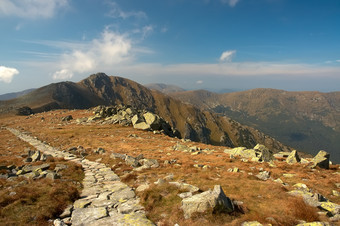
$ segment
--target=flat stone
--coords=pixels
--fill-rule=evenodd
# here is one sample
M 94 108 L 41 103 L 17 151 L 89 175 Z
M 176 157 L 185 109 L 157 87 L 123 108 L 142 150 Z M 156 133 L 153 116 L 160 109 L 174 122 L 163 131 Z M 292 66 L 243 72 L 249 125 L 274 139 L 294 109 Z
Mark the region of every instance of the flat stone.
M 97 220 L 108 216 L 108 212 L 106 208 L 102 207 L 98 207 L 100 208 L 85 208 L 75 209 L 72 214 L 71 221 L 72 219 L 72 225 L 76 225 L 74 226 L 81 225 L 94 225 L 91 223 Z
M 73 205 L 74 209 L 83 208 L 84 208 L 90 205 L 92 201 L 93 200 L 83 199 L 79 199 L 75 201 Z

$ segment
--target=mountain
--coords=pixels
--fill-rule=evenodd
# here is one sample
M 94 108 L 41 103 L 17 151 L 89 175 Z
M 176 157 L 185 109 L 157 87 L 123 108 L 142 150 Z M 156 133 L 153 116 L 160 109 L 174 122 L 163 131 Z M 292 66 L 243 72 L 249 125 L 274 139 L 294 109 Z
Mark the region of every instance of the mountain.
M 167 94 L 177 92 L 181 92 L 186 90 L 182 88 L 174 85 L 170 85 L 159 83 L 151 83 L 153 84 L 149 84 L 143 85 L 146 87 L 152 90 L 157 90 L 163 93 Z
M 203 90 L 189 91 L 184 92 L 172 93 L 171 96 L 187 103 L 193 104 L 194 106 L 230 117 L 238 121 L 243 124 L 256 128 L 290 146 L 302 151 L 313 154 L 317 153 L 321 149 L 330 152 L 333 161 L 340 163 L 340 92 L 323 93 L 319 92 L 288 92 L 283 90 L 269 89 L 254 89 L 247 91 L 219 94 Z
M 0 95 L 0 100 L 7 100 L 19 97 L 28 93 L 32 92 L 32 91 L 36 89 L 28 89 L 20 92 L 16 92 L 4 94 Z
M 244 126 L 228 117 L 219 115 L 208 111 L 203 111 L 193 105 L 185 104 L 158 91 L 149 89 L 137 83 L 127 79 L 119 77 L 108 76 L 103 73 L 97 73 L 77 83 L 69 82 L 54 83 L 40 88 L 26 95 L 7 101 L 0 101 L 0 113 L 6 113 L 13 112 L 20 107 L 27 106 L 32 108 L 33 112 L 40 112 L 49 110 L 62 108 L 67 109 L 84 109 L 100 105 L 110 105 L 121 104 L 130 105 L 135 108 L 148 110 L 161 116 L 180 132 L 182 137 L 195 141 L 218 145 L 223 145 L 231 147 L 238 146 L 245 146 L 249 148 L 253 147 L 258 143 L 264 144 L 275 152 L 282 151 L 289 151 L 290 148 L 257 130 L 248 126 Z

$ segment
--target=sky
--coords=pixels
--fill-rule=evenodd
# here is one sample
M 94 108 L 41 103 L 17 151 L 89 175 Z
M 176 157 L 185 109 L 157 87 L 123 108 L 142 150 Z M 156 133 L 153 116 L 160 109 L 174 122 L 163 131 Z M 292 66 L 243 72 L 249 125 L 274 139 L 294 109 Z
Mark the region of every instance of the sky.
M 25 90 L 63 81 L 77 82 L 94 73 L 101 72 L 111 75 L 124 77 L 143 84 L 154 83 L 174 84 L 186 89 L 206 89 L 216 91 L 228 89 L 239 90 L 258 88 L 272 88 L 293 91 L 318 91 L 325 92 L 340 91 L 340 0 L 335 0 L 0 0 L 0 94 Z

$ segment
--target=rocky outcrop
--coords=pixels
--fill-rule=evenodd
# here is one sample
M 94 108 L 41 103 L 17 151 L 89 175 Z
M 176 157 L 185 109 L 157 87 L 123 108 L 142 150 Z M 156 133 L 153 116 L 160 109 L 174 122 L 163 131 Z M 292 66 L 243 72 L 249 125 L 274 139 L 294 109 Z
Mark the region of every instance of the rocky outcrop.
M 172 128 L 170 124 L 158 115 L 148 111 L 135 109 L 130 106 L 118 105 L 113 106 L 98 106 L 93 109 L 94 116 L 87 119 L 87 122 L 101 121 L 104 124 L 114 124 L 118 123 L 122 125 L 128 126 L 132 125 L 136 129 L 146 130 L 153 131 L 159 131 L 169 136 L 174 137 L 180 137 L 180 133 L 176 129 Z M 83 123 L 79 119 L 78 123 Z
M 258 144 L 252 149 L 248 149 L 245 147 L 239 147 L 232 149 L 226 149 L 224 152 L 229 154 L 233 156 L 239 156 L 243 158 L 246 158 L 251 159 L 254 161 L 266 162 L 270 162 L 274 160 L 275 159 L 273 153 L 273 152 L 263 145 L 259 144 Z
M 328 169 L 329 169 L 330 154 L 322 150 L 312 159 L 313 165 L 312 167 L 316 167 L 317 166 L 321 168 Z
M 337 204 L 329 201 L 329 200 L 322 195 L 314 192 L 310 189 L 304 184 L 300 183 L 293 185 L 295 189 L 288 192 L 289 194 L 302 197 L 305 203 L 312 206 L 316 207 L 327 212 L 327 216 L 331 217 L 335 217 L 340 216 L 340 205 Z
M 194 195 L 190 197 L 186 198 L 183 199 L 181 209 L 183 210 L 185 218 L 190 218 L 192 214 L 197 213 L 203 213 L 210 210 L 214 213 L 218 213 L 222 212 L 226 213 L 230 213 L 234 211 L 234 206 L 232 202 L 225 194 L 220 185 L 215 185 L 213 190 L 209 190 L 200 194 Z
M 294 164 L 300 162 L 301 160 L 296 150 L 293 150 L 289 155 L 286 160 L 287 163 L 290 164 Z

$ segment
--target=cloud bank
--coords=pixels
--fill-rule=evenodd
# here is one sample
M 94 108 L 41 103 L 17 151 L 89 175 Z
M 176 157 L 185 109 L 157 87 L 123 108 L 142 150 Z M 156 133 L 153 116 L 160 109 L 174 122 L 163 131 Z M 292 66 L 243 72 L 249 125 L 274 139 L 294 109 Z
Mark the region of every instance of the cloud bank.
M 81 73 L 90 72 L 94 70 L 99 70 L 102 68 L 109 66 L 113 66 L 127 62 L 132 59 L 133 55 L 131 52 L 132 46 L 132 42 L 127 36 L 105 29 L 102 33 L 99 39 L 95 39 L 89 43 L 82 45 L 75 45 L 75 49 L 71 49 L 71 52 L 63 55 L 61 60 L 60 67 L 61 69 L 57 71 L 53 74 L 53 79 L 59 79 L 72 78 L 74 73 Z
M 133 17 L 139 19 L 143 19 L 147 18 L 147 16 L 145 12 L 141 11 L 123 11 L 116 2 L 109 2 L 108 4 L 111 8 L 108 14 L 107 15 L 114 18 L 118 18 L 127 19 Z
M 13 79 L 14 75 L 19 74 L 19 71 L 17 69 L 13 68 L 6 67 L 4 66 L 0 66 L 0 81 L 7 83 L 11 83 L 12 79 Z
M 54 16 L 57 10 L 68 5 L 68 0 L 0 0 L 0 15 L 7 16 L 15 16 L 23 18 L 28 18 L 32 19 L 39 18 L 50 18 Z

